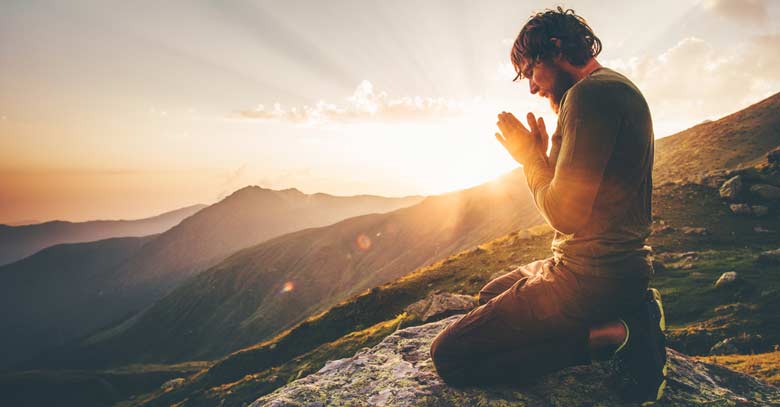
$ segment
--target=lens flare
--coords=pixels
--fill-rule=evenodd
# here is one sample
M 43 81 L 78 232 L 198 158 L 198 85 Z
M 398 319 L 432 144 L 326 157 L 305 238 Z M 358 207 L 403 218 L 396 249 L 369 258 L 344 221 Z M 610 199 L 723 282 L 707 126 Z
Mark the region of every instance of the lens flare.
M 285 282 L 281 291 L 281 293 L 286 293 L 292 291 L 294 288 L 294 284 L 290 281 L 286 281 L 288 282 Z
M 363 251 L 366 251 L 370 249 L 372 242 L 370 238 L 366 235 L 362 233 L 358 235 L 356 239 L 356 243 L 359 249 Z

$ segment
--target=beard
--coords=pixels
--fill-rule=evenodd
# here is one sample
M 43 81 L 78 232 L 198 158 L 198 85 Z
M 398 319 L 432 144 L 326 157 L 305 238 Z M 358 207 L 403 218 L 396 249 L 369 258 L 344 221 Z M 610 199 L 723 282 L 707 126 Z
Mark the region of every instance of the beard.
M 557 69 L 555 73 L 553 85 L 552 89 L 550 91 L 550 104 L 554 112 L 558 115 L 561 100 L 566 91 L 576 83 L 575 78 L 568 72 L 562 69 Z

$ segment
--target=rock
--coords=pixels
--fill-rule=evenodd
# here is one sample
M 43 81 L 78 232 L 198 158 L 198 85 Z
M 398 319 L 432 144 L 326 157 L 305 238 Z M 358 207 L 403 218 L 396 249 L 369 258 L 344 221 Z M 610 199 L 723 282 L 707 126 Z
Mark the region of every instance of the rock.
M 760 334 L 743 334 L 737 336 L 724 339 L 715 344 L 710 350 L 710 355 L 719 355 L 742 354 L 759 353 L 768 351 L 768 347 Z
M 178 378 L 171 379 L 163 383 L 160 387 L 163 391 L 169 391 L 177 388 L 180 387 L 185 384 L 186 380 L 187 379 L 183 378 L 180 377 Z
M 708 230 L 706 228 L 700 227 L 683 227 L 680 229 L 684 234 L 688 235 L 692 235 L 705 236 L 709 234 Z
M 721 198 L 731 200 L 735 200 L 739 197 L 742 192 L 743 186 L 742 178 L 740 175 L 736 175 L 723 183 L 719 189 L 719 193 Z
M 762 205 L 751 205 L 750 209 L 753 215 L 759 217 L 768 215 L 769 209 L 767 206 Z
M 767 153 L 767 160 L 768 164 L 777 166 L 780 165 L 780 146 L 775 148 Z
M 654 274 L 666 272 L 667 268 L 663 262 L 654 259 L 652 262 L 652 266 L 654 271 Z
M 780 187 L 775 186 L 766 184 L 755 184 L 750 187 L 750 192 L 755 195 L 763 199 L 771 201 L 780 201 Z
M 456 315 L 440 321 L 399 330 L 389 336 L 372 348 L 363 348 L 352 357 L 328 362 L 320 371 L 292 382 L 254 401 L 250 407 L 353 406 L 423 407 L 446 406 L 608 406 L 625 407 L 638 405 L 623 402 L 607 383 L 616 372 L 610 363 L 600 362 L 589 365 L 575 366 L 541 376 L 531 384 L 508 386 L 473 387 L 458 389 L 447 386 L 437 375 L 430 357 L 430 345 L 436 334 L 462 316 Z M 666 391 L 658 406 L 711 406 L 718 405 L 759 406 L 778 405 L 780 401 L 780 389 L 720 365 L 696 361 L 672 349 L 667 348 L 669 364 Z
M 698 260 L 699 256 L 697 252 L 690 251 L 688 252 L 667 252 L 661 253 L 654 257 L 656 257 L 665 263 L 677 262 L 686 258 L 691 258 L 694 260 Z
M 751 208 L 748 204 L 742 203 L 735 203 L 729 205 L 730 210 L 735 214 L 740 215 L 750 215 L 751 213 Z
M 695 266 L 695 259 L 690 257 L 687 257 L 670 267 L 672 268 L 685 270 L 689 270 L 694 268 Z
M 771 172 L 770 172 L 763 175 L 761 181 L 764 183 L 776 186 L 780 186 L 780 171 L 776 170 Z
M 776 264 L 780 263 L 780 248 L 772 250 L 766 251 L 760 253 L 756 260 L 758 263 L 765 264 Z
M 734 338 L 727 338 L 715 344 L 710 350 L 710 355 L 727 355 L 736 354 L 740 352 L 735 345 L 730 341 Z
M 472 296 L 459 294 L 445 293 L 434 293 L 425 298 L 410 305 L 405 308 L 406 312 L 412 315 L 421 321 L 426 322 L 440 319 L 458 313 L 466 312 L 474 308 L 477 304 L 476 300 Z
M 758 167 L 751 166 L 743 167 L 727 171 L 726 174 L 727 177 L 732 177 L 738 175 L 742 178 L 742 181 L 761 181 L 762 174 Z
M 737 278 L 737 273 L 733 271 L 728 271 L 730 272 L 724 272 L 719 278 L 716 282 L 715 285 L 717 287 L 724 285 L 726 285 L 734 282 Z
M 651 234 L 656 235 L 664 235 L 672 232 L 676 229 L 668 225 L 664 224 L 657 225 L 653 224 L 651 227 Z

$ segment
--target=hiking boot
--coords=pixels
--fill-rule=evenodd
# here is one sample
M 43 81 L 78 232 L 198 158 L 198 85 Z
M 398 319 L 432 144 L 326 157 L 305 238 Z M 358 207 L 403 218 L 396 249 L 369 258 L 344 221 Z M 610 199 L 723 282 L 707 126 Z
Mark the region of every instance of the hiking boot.
M 623 343 L 619 346 L 614 355 L 618 373 L 618 390 L 625 399 L 630 402 L 641 402 L 642 406 L 651 405 L 661 398 L 666 385 L 667 365 L 664 330 L 665 330 L 665 318 L 660 293 L 656 288 L 649 288 L 641 306 L 631 314 L 619 320 L 625 325 L 627 334 Z

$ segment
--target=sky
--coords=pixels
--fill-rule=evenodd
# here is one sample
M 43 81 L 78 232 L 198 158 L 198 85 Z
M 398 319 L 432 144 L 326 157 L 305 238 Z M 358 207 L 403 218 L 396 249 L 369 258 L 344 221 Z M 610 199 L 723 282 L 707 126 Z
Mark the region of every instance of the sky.
M 722 117 L 780 91 L 780 30 L 780 0 L 573 1 L 547 4 L 536 1 L 204 1 L 59 1 L 3 0 L 0 11 L 0 223 L 40 222 L 49 220 L 136 219 L 197 203 L 212 204 L 245 185 L 341 195 L 369 194 L 387 196 L 430 195 L 466 188 L 488 181 L 519 166 L 494 138 L 496 114 L 504 109 L 523 117 L 528 110 L 544 117 L 551 134 L 557 119 L 546 100 L 529 93 L 527 81 L 515 82 L 508 51 L 521 27 L 533 13 L 562 4 L 585 18 L 603 43 L 600 63 L 621 72 L 638 85 L 650 105 L 656 138 L 667 136 L 701 122 Z

